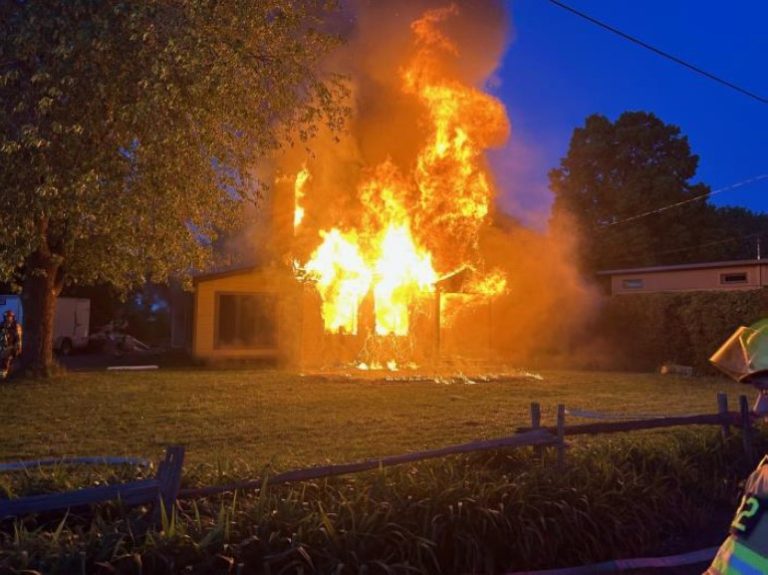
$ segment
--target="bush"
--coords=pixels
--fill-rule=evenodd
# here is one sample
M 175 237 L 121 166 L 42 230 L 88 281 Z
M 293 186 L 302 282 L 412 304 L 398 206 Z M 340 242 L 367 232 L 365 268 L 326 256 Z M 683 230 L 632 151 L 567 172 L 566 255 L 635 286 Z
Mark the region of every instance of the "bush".
M 617 369 L 656 370 L 664 361 L 692 366 L 701 372 L 712 371 L 708 359 L 739 325 L 749 325 L 768 315 L 768 289 L 755 290 L 638 294 L 614 296 L 604 302 L 594 329 L 596 338 L 609 342 L 616 359 L 611 366 Z
M 182 502 L 160 530 L 148 524 L 148 509 L 122 510 L 118 504 L 100 505 L 91 513 L 72 512 L 65 516 L 32 516 L 0 528 L 0 573 L 15 573 L 23 569 L 52 573 L 233 573 L 233 566 L 243 562 L 243 573 L 497 573 L 506 569 L 545 568 L 655 553 L 675 535 L 694 532 L 711 522 L 712 507 L 734 509 L 740 483 L 755 463 L 745 458 L 738 434 L 723 442 L 717 429 L 693 429 L 662 433 L 643 433 L 574 441 L 564 469 L 553 469 L 551 452 L 542 464 L 527 450 L 503 451 L 448 458 L 350 476 L 266 488 L 259 492 Z M 50 491 L 69 475 L 41 470 L 50 476 L 33 481 L 25 474 L 6 480 L 5 493 Z M 227 481 L 251 474 L 247 469 L 200 467 L 185 476 L 186 486 Z M 764 434 L 755 437 L 758 451 L 768 447 Z

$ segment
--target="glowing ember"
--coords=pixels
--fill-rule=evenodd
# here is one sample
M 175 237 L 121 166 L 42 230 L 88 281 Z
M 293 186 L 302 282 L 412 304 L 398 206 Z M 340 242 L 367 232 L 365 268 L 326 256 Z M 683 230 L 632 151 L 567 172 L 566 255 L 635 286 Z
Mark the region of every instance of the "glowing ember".
M 507 288 L 507 278 L 501 270 L 494 270 L 483 277 L 476 281 L 471 282 L 467 287 L 466 291 L 470 293 L 488 295 L 496 295 L 504 293 Z
M 504 108 L 496 99 L 472 87 L 453 80 L 440 64 L 446 55 L 458 56 L 458 49 L 438 28 L 442 21 L 459 13 L 456 6 L 430 11 L 412 25 L 416 49 L 414 57 L 402 72 L 402 91 L 422 104 L 426 138 L 407 175 L 391 161 L 363 170 L 363 182 L 356 188 L 363 215 L 354 226 L 337 227 L 319 233 L 322 240 L 302 269 L 315 281 L 322 300 L 322 313 L 325 330 L 332 333 L 357 334 L 360 303 L 372 292 L 376 334 L 383 336 L 406 336 L 410 329 L 409 312 L 419 297 L 434 292 L 437 280 L 464 268 L 482 268 L 478 246 L 481 227 L 489 213 L 493 192 L 482 155 L 485 149 L 505 138 L 509 128 Z M 488 275 L 474 278 L 471 292 L 488 295 L 500 294 L 506 287 L 506 279 L 500 271 L 493 271 Z M 306 167 L 296 175 L 294 189 L 295 197 L 294 230 L 298 229 L 304 218 L 302 203 L 311 175 Z M 394 362 L 385 364 L 388 369 L 398 369 Z M 373 368 L 373 364 L 360 364 L 361 369 Z

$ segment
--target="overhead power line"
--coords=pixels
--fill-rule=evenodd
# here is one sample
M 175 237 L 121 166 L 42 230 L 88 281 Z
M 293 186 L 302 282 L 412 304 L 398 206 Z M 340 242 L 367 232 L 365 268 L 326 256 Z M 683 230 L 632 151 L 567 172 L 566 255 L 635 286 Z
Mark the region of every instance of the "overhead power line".
M 754 233 L 727 238 L 726 239 L 694 244 L 685 247 L 661 251 L 654 254 L 656 256 L 673 254 L 686 252 L 701 248 L 730 243 L 749 240 L 749 239 L 758 238 L 764 235 L 764 232 L 754 232 Z
M 689 252 L 698 249 L 737 242 L 745 241 L 761 237 L 765 235 L 762 231 L 752 233 L 703 243 L 695 243 L 683 247 L 670 249 L 654 253 L 654 257 L 664 256 L 669 255 Z M 632 260 L 633 255 L 619 261 L 618 265 L 624 266 L 629 264 Z M 624 262 L 628 262 L 626 265 Z
M 619 220 L 603 224 L 602 227 L 608 227 L 633 221 L 655 214 L 659 213 L 700 200 L 709 198 L 713 196 L 745 186 L 763 180 L 768 179 L 768 174 L 763 174 L 702 194 L 652 210 L 651 210 Z
M 760 102 L 764 104 L 768 104 L 768 99 L 705 70 L 682 59 L 645 42 L 574 8 L 557 0 L 547 0 L 551 3 L 584 19 L 627 40 L 651 51 L 662 57 L 668 59 L 718 83 Z

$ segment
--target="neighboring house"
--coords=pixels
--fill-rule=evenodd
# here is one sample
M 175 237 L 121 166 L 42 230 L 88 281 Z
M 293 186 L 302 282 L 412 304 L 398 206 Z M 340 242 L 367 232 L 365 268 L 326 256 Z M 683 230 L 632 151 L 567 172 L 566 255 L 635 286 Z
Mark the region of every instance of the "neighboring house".
M 610 270 L 598 272 L 598 276 L 608 281 L 611 295 L 663 292 L 727 290 L 744 290 L 757 289 L 768 285 L 768 260 L 740 260 L 729 261 Z

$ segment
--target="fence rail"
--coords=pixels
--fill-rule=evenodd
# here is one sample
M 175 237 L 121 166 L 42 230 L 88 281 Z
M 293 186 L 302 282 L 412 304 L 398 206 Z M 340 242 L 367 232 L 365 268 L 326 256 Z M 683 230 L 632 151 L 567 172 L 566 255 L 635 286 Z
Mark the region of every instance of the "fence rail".
M 162 501 L 167 506 L 173 504 L 178 493 L 184 456 L 184 447 L 172 446 L 167 449 L 165 458 L 159 467 L 156 477 L 125 483 L 81 489 L 60 493 L 46 494 L 7 500 L 0 500 L 0 519 L 4 518 L 85 506 L 115 500 L 119 500 L 123 505 L 134 506 Z
M 604 434 L 693 425 L 716 425 L 721 427 L 723 436 L 729 435 L 731 426 L 741 427 L 744 448 L 749 457 L 753 457 L 752 440 L 752 421 L 754 417 L 749 410 L 746 396 L 740 396 L 739 412 L 728 412 L 727 395 L 720 393 L 717 399 L 718 412 L 713 414 L 690 415 L 566 425 L 566 410 L 564 404 L 557 405 L 556 426 L 541 426 L 541 406 L 537 403 L 531 403 L 531 427 L 519 427 L 514 435 L 495 439 L 475 441 L 441 448 L 350 463 L 292 470 L 268 478 L 200 488 L 180 489 L 185 448 L 178 446 L 169 447 L 155 477 L 148 479 L 115 485 L 83 489 L 63 493 L 40 495 L 0 501 L 0 519 L 32 513 L 52 511 L 93 504 L 118 499 L 125 505 L 160 503 L 167 509 L 174 504 L 175 500 L 209 496 L 237 490 L 259 489 L 264 483 L 280 484 L 304 481 L 359 472 L 457 454 L 508 448 L 533 447 L 537 456 L 541 457 L 544 447 L 554 447 L 557 451 L 557 465 L 563 465 L 565 461 L 566 436 Z M 154 520 L 159 520 L 161 507 L 157 506 Z
M 589 435 L 635 431 L 659 428 L 694 425 L 714 425 L 721 426 L 725 424 L 741 426 L 742 418 L 740 413 L 731 412 L 724 414 L 707 414 L 663 417 L 648 419 L 613 421 L 568 425 L 564 426 L 563 431 L 566 436 L 573 435 Z M 534 427 L 517 427 L 516 432 L 522 433 L 535 429 Z M 539 427 L 555 434 L 558 428 L 554 426 Z
M 355 473 L 402 464 L 457 454 L 509 448 L 532 447 L 554 445 L 558 444 L 558 438 L 544 429 L 537 429 L 502 438 L 477 441 L 430 450 L 367 460 L 359 462 L 301 469 L 285 472 L 268 478 L 268 484 L 282 484 Z M 183 490 L 179 491 L 179 498 L 190 498 L 208 496 L 241 489 L 259 489 L 265 480 L 250 481 L 225 485 Z

